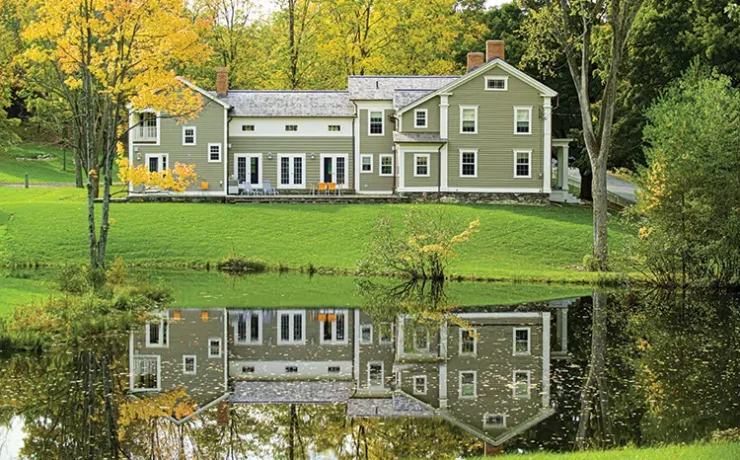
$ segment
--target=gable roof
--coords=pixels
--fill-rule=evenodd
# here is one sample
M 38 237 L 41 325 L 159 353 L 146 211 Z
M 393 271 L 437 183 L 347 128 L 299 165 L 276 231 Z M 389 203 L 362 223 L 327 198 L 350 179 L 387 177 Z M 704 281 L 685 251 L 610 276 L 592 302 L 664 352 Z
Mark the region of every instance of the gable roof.
M 251 404 L 280 403 L 311 404 L 328 403 L 344 403 L 349 399 L 354 387 L 354 382 L 346 381 L 237 381 L 234 385 L 234 391 L 229 399 L 229 403 L 247 403 Z
M 217 97 L 214 92 L 210 92 L 203 89 L 194 84 L 186 79 L 182 77 L 178 76 L 176 79 L 195 91 L 217 103 L 227 109 L 231 108 L 228 104 Z
M 429 90 L 433 91 L 461 78 L 460 76 L 348 76 L 348 90 L 351 100 L 394 100 L 394 92 L 397 90 Z
M 430 93 L 435 91 L 432 89 L 398 89 L 394 90 L 393 105 L 394 109 L 399 109 Z
M 253 91 L 231 90 L 223 98 L 233 109 L 232 115 L 248 117 L 354 117 L 354 107 L 347 91 Z
M 541 94 L 547 97 L 556 97 L 558 93 L 537 80 L 499 58 L 495 58 L 490 61 L 461 77 L 453 81 L 431 93 L 412 102 L 400 109 L 397 114 L 400 115 L 414 107 L 440 94 L 446 93 L 451 91 L 465 83 L 481 75 L 492 68 L 499 67 L 525 83 L 541 92 Z

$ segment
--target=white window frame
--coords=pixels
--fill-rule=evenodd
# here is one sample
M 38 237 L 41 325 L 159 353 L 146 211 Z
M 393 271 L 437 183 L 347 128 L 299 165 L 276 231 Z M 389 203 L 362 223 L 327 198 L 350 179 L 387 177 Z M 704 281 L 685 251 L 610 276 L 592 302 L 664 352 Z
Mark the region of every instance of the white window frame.
M 138 375 L 134 373 L 135 369 L 131 369 L 130 388 L 132 392 L 146 392 L 161 391 L 161 355 L 135 355 L 132 359 L 136 358 L 155 359 L 156 363 L 157 387 L 155 388 L 134 388 L 134 382 L 137 376 Z
M 483 427 L 484 429 L 493 428 L 505 428 L 507 427 L 506 418 L 507 420 L 506 414 L 500 413 L 488 413 L 488 412 L 484 414 L 483 419 Z M 487 422 L 489 416 L 498 416 L 502 417 L 503 422 L 499 425 L 493 424 L 495 425 L 489 425 Z
M 197 127 L 195 126 L 183 126 L 182 129 L 182 145 L 185 146 L 196 146 L 197 144 Z M 188 130 L 192 130 L 193 132 L 192 136 L 193 138 L 193 142 L 191 143 L 186 142 L 186 136 L 187 138 L 186 131 Z
M 478 120 L 478 105 L 459 105 L 459 130 L 460 134 L 466 135 L 473 134 L 477 134 L 479 125 Z M 468 110 L 470 109 L 474 110 L 475 118 L 474 116 L 475 122 L 475 131 L 469 132 L 463 131 L 463 114 L 464 110 Z
M 514 156 L 514 178 L 532 178 L 532 150 L 513 150 Z M 526 153 L 528 156 L 528 175 L 518 175 L 517 168 L 517 161 L 519 153 Z
M 241 130 L 243 132 L 255 132 L 256 130 L 256 125 L 254 124 L 243 124 Z M 250 127 L 250 125 L 252 129 L 247 129 L 247 127 Z
M 508 91 L 508 76 L 485 76 L 485 84 L 484 89 L 487 91 Z M 491 81 L 504 81 L 504 88 L 490 88 L 488 82 Z
M 380 154 L 379 157 L 379 176 L 384 177 L 389 177 L 394 175 L 395 170 L 394 159 L 394 155 L 390 154 Z M 383 159 L 386 158 L 390 158 L 391 162 L 391 172 L 389 173 L 383 173 Z
M 166 158 L 165 162 L 169 168 L 169 158 L 167 153 L 158 153 L 154 154 L 145 154 L 145 166 L 148 172 L 154 172 L 149 170 L 149 159 L 153 157 L 159 158 L 159 168 L 160 168 L 157 172 L 161 172 L 168 169 L 168 168 L 162 168 L 162 158 Z
M 337 345 L 344 345 L 348 344 L 349 326 L 349 316 L 347 310 L 338 310 L 334 311 L 330 310 L 323 310 L 319 313 L 328 315 L 331 314 L 339 316 L 340 315 L 344 316 L 345 331 L 344 332 L 344 339 L 341 340 L 337 340 L 336 335 L 336 331 L 337 321 L 329 323 L 326 321 L 319 321 L 319 332 L 320 344 Z M 332 339 L 327 341 L 324 337 L 324 329 L 328 323 L 330 324 L 332 333 Z
M 151 321 L 146 323 L 145 330 L 145 348 L 169 348 L 170 330 L 170 323 L 166 317 L 162 317 L 159 321 Z M 160 338 L 159 342 L 155 343 L 151 343 L 150 336 L 150 325 L 155 323 L 159 323 L 160 331 L 159 338 Z M 167 339 L 166 343 L 163 343 L 164 333 L 164 326 L 166 320 L 166 335 Z
M 250 184 L 250 185 L 258 188 L 262 188 L 263 184 L 263 178 L 264 164 L 261 153 L 255 154 L 234 154 L 233 177 L 238 180 L 238 158 L 246 158 L 247 166 L 249 166 L 252 158 L 256 158 L 259 160 L 258 183 L 256 184 Z
M 298 132 L 299 130 L 299 128 L 297 124 L 286 124 L 284 127 L 284 131 L 287 132 L 291 133 Z M 295 129 L 289 129 L 288 130 L 289 126 L 290 128 L 295 127 Z
M 462 327 L 459 328 L 458 346 L 459 356 L 477 356 L 477 349 L 478 339 L 476 336 L 478 331 L 474 328 L 467 329 Z M 473 336 L 473 352 L 463 352 L 463 331 L 469 331 Z
M 367 384 L 368 388 L 374 389 L 383 388 L 385 387 L 385 380 L 384 363 L 381 361 L 376 361 L 372 362 L 367 362 Z M 381 380 L 380 385 L 372 385 L 371 383 L 370 370 L 372 365 L 379 365 L 381 370 Z
M 531 327 L 514 327 L 512 334 L 512 342 L 513 350 L 512 352 L 513 356 L 526 356 L 531 355 Z M 516 335 L 517 331 L 527 330 L 527 352 L 517 352 L 516 347 L 517 340 Z
M 186 375 L 197 375 L 197 356 L 195 355 L 183 355 L 183 374 Z M 186 363 L 189 358 L 193 358 L 193 371 L 188 371 L 187 368 Z
M 219 337 L 210 337 L 208 340 L 207 344 L 208 350 L 208 358 L 222 358 L 223 354 L 223 340 Z M 219 343 L 219 354 L 215 355 L 211 353 L 211 342 L 214 341 L 218 341 Z
M 277 345 L 304 345 L 306 342 L 306 314 L 305 310 L 277 310 L 277 317 L 276 325 L 277 331 Z M 281 334 L 281 318 L 283 314 L 289 315 L 289 324 L 290 338 L 287 340 L 283 340 Z M 298 315 L 302 316 L 302 340 L 295 340 L 293 332 L 294 330 L 294 317 Z
M 373 334 L 373 325 L 371 324 L 362 324 L 360 327 L 360 344 L 367 345 L 372 344 L 374 339 Z M 370 333 L 370 336 L 369 341 L 363 339 L 364 336 L 363 331 L 365 329 L 369 329 Z
M 427 153 L 415 153 L 413 159 L 414 157 L 414 165 L 413 163 L 414 171 L 414 177 L 430 177 L 431 169 L 431 154 Z M 427 174 L 418 174 L 418 163 L 417 165 L 418 158 L 426 158 L 427 162 L 426 167 L 427 165 Z
M 529 399 L 531 396 L 531 371 L 527 370 L 514 370 L 512 374 L 512 394 L 513 398 L 520 399 Z M 517 373 L 526 373 L 527 377 L 527 391 L 526 395 L 518 395 L 517 392 L 516 377 Z
M 319 174 L 320 182 L 326 182 L 323 180 L 324 168 L 324 162 L 326 158 L 332 158 L 332 166 L 334 173 L 334 183 L 336 183 L 338 187 L 349 188 L 349 155 L 345 154 L 323 154 L 323 153 L 319 155 L 320 162 L 319 169 Z M 337 158 L 343 158 L 345 163 L 343 182 L 341 185 L 337 180 L 338 176 L 336 172 L 337 170 Z
M 380 110 L 376 110 L 368 109 L 368 117 L 367 136 L 384 136 L 385 130 L 385 110 L 381 109 Z M 381 133 L 371 133 L 372 118 L 372 114 L 381 112 Z
M 372 173 L 373 171 L 373 155 L 371 154 L 361 154 L 360 157 L 360 172 L 366 174 Z M 370 170 L 364 170 L 363 167 L 364 164 L 363 159 L 366 158 L 370 158 Z
M 263 315 L 261 310 L 244 310 L 236 313 L 236 319 L 232 324 L 234 344 L 241 345 L 261 345 L 263 340 Z M 239 314 L 247 314 L 248 316 L 246 327 L 247 329 L 247 340 L 239 340 L 238 336 L 239 318 Z M 255 314 L 258 326 L 258 336 L 256 341 L 250 341 L 249 335 L 250 337 L 252 317 L 253 314 Z
M 389 322 L 383 322 L 379 324 L 378 333 L 379 345 L 388 345 L 393 344 L 394 338 L 394 327 L 393 323 Z M 381 325 L 388 325 L 388 330 L 391 336 L 384 340 L 382 333 Z
M 514 135 L 532 135 L 533 131 L 532 122 L 532 118 L 533 106 L 514 106 Z M 528 132 L 517 132 L 517 128 L 518 112 L 521 111 L 528 111 Z
M 209 143 L 208 145 L 207 158 L 209 163 L 219 163 L 222 161 L 223 153 L 223 147 L 221 143 Z M 217 146 L 219 150 L 219 152 L 218 159 L 215 160 L 211 158 L 211 148 Z
M 430 350 L 431 335 L 428 327 L 423 327 L 424 332 L 426 335 L 426 347 L 422 348 L 416 348 L 417 342 L 417 338 L 418 328 L 419 324 L 412 324 L 412 342 L 411 344 L 413 353 L 428 353 Z
M 460 370 L 458 376 L 458 395 L 459 399 L 477 399 L 477 371 L 469 370 Z M 473 374 L 473 396 L 463 395 L 462 388 L 463 388 L 462 379 L 463 374 L 467 374 L 469 373 Z
M 478 149 L 459 149 L 459 178 L 478 178 Z M 463 153 L 474 153 L 474 175 L 463 175 Z
M 305 154 L 278 154 L 277 162 L 277 188 L 282 189 L 301 189 L 308 188 L 306 182 L 306 174 L 307 166 Z M 297 157 L 302 158 L 302 184 L 295 184 L 295 179 L 294 174 L 292 175 L 293 179 L 290 184 L 281 184 L 281 168 L 282 158 L 290 158 L 290 168 L 291 173 L 294 173 L 294 163 L 293 159 Z
M 327 128 L 328 132 L 341 132 L 341 124 L 329 124 Z M 336 129 L 332 129 L 333 127 L 338 128 Z
M 426 109 L 415 109 L 414 112 L 414 127 L 417 128 L 428 128 L 429 121 L 428 118 L 428 110 Z M 422 125 L 418 124 L 418 114 L 423 112 L 424 116 L 424 124 Z
M 416 375 L 412 377 L 412 394 L 415 395 L 427 395 L 428 391 L 428 380 L 426 375 Z M 423 379 L 423 391 L 417 391 L 417 388 L 416 379 L 420 378 Z
M 134 135 L 134 140 L 133 138 L 132 143 L 137 144 L 143 143 L 149 146 L 159 146 L 161 142 L 161 125 L 160 121 L 161 113 L 152 109 L 144 109 L 144 110 L 133 112 L 134 116 L 134 127 L 132 127 L 132 131 L 136 130 L 143 123 L 142 118 L 144 113 L 155 113 L 156 139 L 154 143 L 148 140 L 138 140 L 136 134 L 131 131 L 130 135 Z

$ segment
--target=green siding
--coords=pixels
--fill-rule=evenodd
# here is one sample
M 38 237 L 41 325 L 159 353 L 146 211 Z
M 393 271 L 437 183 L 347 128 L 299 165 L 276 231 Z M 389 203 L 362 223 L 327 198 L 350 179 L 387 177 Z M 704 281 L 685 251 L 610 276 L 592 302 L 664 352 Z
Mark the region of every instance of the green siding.
M 453 90 L 453 94 L 449 99 L 448 184 L 450 188 L 469 187 L 541 188 L 543 181 L 541 177 L 543 170 L 543 122 L 542 118 L 544 100 L 535 89 L 500 69 L 492 69 L 484 74 L 508 76 L 508 91 L 484 91 L 485 77 L 481 75 Z M 478 171 L 477 178 L 460 178 L 459 173 L 460 149 L 478 149 Z M 460 105 L 478 105 L 478 134 L 460 134 Z M 514 106 L 532 106 L 532 135 L 514 135 Z M 514 149 L 532 150 L 531 178 L 514 178 Z
M 414 155 L 421 152 L 411 153 L 413 152 L 404 153 L 404 187 L 437 187 L 439 184 L 439 173 L 440 169 L 439 160 L 439 154 L 437 150 L 429 148 L 431 149 L 427 152 L 423 152 L 424 154 L 428 153 L 430 157 L 429 164 L 429 177 L 414 177 L 415 170 Z
M 155 146 L 143 143 L 133 143 L 134 147 L 139 149 L 133 153 L 134 165 L 145 165 L 146 154 L 157 154 L 164 153 L 168 154 L 168 167 L 174 167 L 175 163 L 193 164 L 198 175 L 198 182 L 190 187 L 188 191 L 202 191 L 199 185 L 203 182 L 208 182 L 208 192 L 224 191 L 224 153 L 227 146 L 224 146 L 224 107 L 208 99 L 204 99 L 204 107 L 197 117 L 179 125 L 176 118 L 168 118 L 163 113 L 160 118 L 160 146 Z M 196 146 L 182 146 L 182 130 L 183 126 L 196 126 Z M 222 160 L 218 162 L 208 162 L 208 146 L 209 142 L 222 144 Z
M 348 159 L 348 187 L 354 188 L 353 137 L 285 137 L 230 137 L 228 142 L 232 145 L 229 151 L 229 176 L 233 175 L 234 155 L 239 154 L 262 153 L 263 180 L 270 180 L 273 187 L 278 187 L 278 154 L 282 153 L 289 154 L 306 154 L 306 186 L 305 191 L 312 183 L 315 188 L 320 180 L 321 163 L 319 154 L 346 154 Z M 273 153 L 272 159 L 268 159 L 267 152 Z M 311 160 L 310 153 L 315 153 L 315 158 Z
M 384 131 L 383 136 L 368 136 L 368 110 L 363 108 L 360 112 L 359 122 L 360 144 L 360 154 L 373 154 L 373 173 L 360 173 L 360 191 L 368 192 L 375 191 L 391 191 L 393 186 L 393 176 L 380 176 L 379 158 L 379 154 L 392 154 L 394 125 L 389 117 L 394 114 L 394 110 L 390 109 L 384 111 Z
M 402 114 L 402 132 L 440 132 L 440 118 L 439 97 L 435 97 Z M 427 115 L 428 119 L 427 128 L 415 128 L 415 109 L 427 109 Z

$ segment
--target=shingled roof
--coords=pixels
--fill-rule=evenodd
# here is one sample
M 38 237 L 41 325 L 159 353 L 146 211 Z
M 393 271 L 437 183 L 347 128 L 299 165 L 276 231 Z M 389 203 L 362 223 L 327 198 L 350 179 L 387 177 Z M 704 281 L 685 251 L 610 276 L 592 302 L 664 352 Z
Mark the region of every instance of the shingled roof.
M 351 102 L 347 91 L 258 91 L 234 90 L 228 92 L 226 96 L 219 98 L 232 107 L 232 116 L 257 117 L 354 117 L 354 106 Z
M 397 90 L 429 90 L 434 91 L 460 78 L 459 76 L 349 76 L 348 81 L 348 91 L 351 100 L 394 100 L 394 92 Z M 424 96 L 421 93 L 419 97 Z

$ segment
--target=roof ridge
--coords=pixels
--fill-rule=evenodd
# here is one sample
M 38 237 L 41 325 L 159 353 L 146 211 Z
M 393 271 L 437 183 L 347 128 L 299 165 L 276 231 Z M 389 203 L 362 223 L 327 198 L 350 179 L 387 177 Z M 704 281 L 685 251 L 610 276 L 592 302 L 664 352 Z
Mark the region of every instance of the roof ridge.
M 351 75 L 347 78 L 460 78 L 462 75 Z
M 294 93 L 297 94 L 324 93 L 338 93 L 345 94 L 350 92 L 347 90 L 239 90 L 233 89 L 235 90 L 229 90 L 229 93 L 265 93 L 288 94 Z

